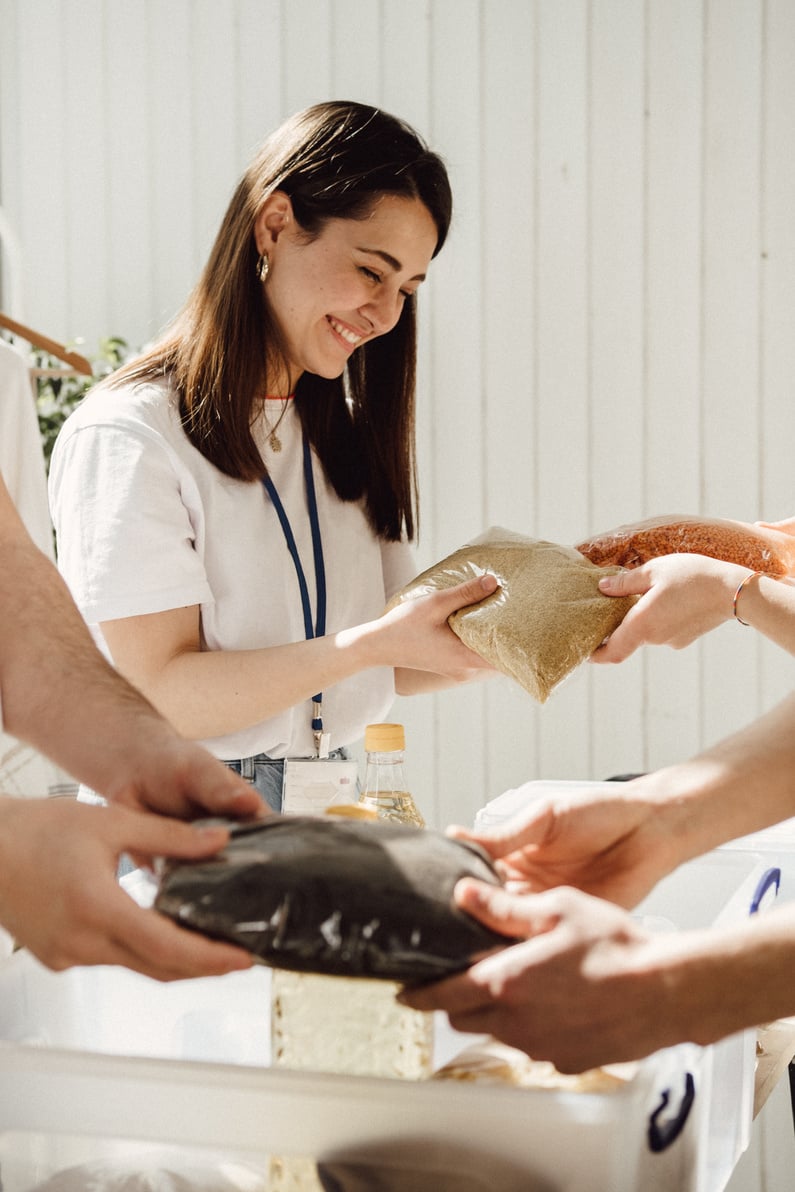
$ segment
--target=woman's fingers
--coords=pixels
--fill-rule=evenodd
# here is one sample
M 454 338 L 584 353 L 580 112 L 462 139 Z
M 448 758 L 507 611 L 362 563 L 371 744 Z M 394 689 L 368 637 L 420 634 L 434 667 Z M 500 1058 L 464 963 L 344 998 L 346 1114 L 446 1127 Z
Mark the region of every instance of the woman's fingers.
M 495 576 L 489 572 L 482 575 L 466 581 L 450 589 L 444 589 L 444 600 L 450 604 L 450 612 L 478 603 L 496 591 L 499 585 Z

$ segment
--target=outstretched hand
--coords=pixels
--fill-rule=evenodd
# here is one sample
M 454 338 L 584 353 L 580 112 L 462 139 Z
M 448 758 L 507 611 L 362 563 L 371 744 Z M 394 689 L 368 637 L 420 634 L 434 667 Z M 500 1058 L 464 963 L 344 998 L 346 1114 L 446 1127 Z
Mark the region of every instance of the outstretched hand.
M 566 792 L 532 801 L 527 811 L 498 828 L 479 832 L 456 826 L 448 829 L 450 835 L 476 843 L 489 854 L 506 886 L 514 893 L 540 892 L 562 885 L 571 886 L 629 908 L 638 903 L 663 875 L 679 864 L 675 843 L 670 838 L 654 803 L 634 797 L 632 783 L 621 783 L 589 792 Z
M 94 807 L 68 800 L 5 799 L 0 808 L 0 923 L 46 966 L 60 971 L 72 965 L 118 964 L 163 981 L 219 974 L 249 968 L 252 961 L 247 952 L 231 945 L 212 941 L 181 927 L 153 910 L 141 909 L 118 883 L 116 877 L 119 856 L 126 851 L 150 857 L 161 855 L 193 860 L 212 856 L 225 845 L 229 834 L 221 827 L 196 827 L 174 820 L 117 807 Z
M 733 595 L 739 582 L 748 574 L 748 568 L 696 554 L 670 554 L 653 559 L 637 567 L 604 577 L 599 581 L 599 589 L 605 595 L 616 597 L 635 595 L 640 597 L 608 639 L 591 656 L 594 663 L 620 663 L 645 644 L 667 645 L 675 649 L 682 649 L 732 616 Z
M 400 1003 L 422 1011 L 445 1010 L 453 1027 L 463 1032 L 486 1033 L 539 1059 L 553 1062 L 562 1073 L 578 1073 L 603 1064 L 637 1059 L 682 1038 L 691 1037 L 670 1008 L 674 998 L 665 981 L 659 959 L 680 946 L 678 935 L 652 937 L 620 908 L 565 887 L 544 894 L 521 896 L 466 878 L 455 887 L 457 904 L 489 927 L 523 941 L 490 954 L 464 972 L 438 982 L 401 992 Z
M 773 522 L 758 521 L 755 524 L 761 527 L 774 530 L 795 536 L 795 517 Z

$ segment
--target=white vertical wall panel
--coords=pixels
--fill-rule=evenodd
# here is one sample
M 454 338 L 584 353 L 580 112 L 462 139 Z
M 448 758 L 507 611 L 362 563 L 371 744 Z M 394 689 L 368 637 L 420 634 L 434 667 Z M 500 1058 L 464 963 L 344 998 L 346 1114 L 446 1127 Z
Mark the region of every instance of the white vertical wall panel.
M 790 0 L 267 0 L 0 0 L 0 202 L 23 247 L 25 302 L 15 313 L 62 341 L 120 335 L 139 347 L 175 313 L 197 276 L 237 178 L 264 135 L 294 109 L 334 95 L 378 103 L 410 120 L 448 162 L 455 193 L 455 225 L 420 299 L 418 454 L 423 501 L 418 560 L 422 567 L 493 523 L 564 542 L 643 516 L 686 511 L 771 520 L 795 514 L 792 459 L 795 442 L 795 181 L 795 8 Z M 732 623 L 687 651 L 646 650 L 618 668 L 582 667 L 541 708 L 507 679 L 395 705 L 408 726 L 413 783 L 431 822 L 470 818 L 483 799 L 530 777 L 592 777 L 664 764 L 696 750 L 769 706 L 793 685 L 794 660 Z M 3 254 L 1 302 L 9 303 L 12 280 Z
M 567 543 L 575 542 L 588 519 L 589 466 L 588 369 L 588 6 L 585 0 L 541 0 L 538 7 L 537 181 L 536 300 L 536 402 L 537 416 L 535 533 L 541 538 Z M 559 688 L 539 719 L 539 768 L 545 773 L 587 777 L 590 734 L 588 687 L 586 672 L 578 672 Z
M 588 333 L 588 504 L 585 530 L 596 531 L 637 515 L 643 504 L 644 225 L 645 57 L 643 8 L 633 0 L 611 0 L 591 8 L 588 71 Z M 591 739 L 586 771 L 601 777 L 639 767 L 627 742 L 643 740 L 642 672 L 634 659 L 632 664 L 618 668 L 593 667 L 590 676 Z M 623 30 L 621 39 L 615 37 L 616 28 Z
M 429 47 L 433 64 L 430 137 L 447 162 L 455 199 L 455 218 L 448 245 L 435 263 L 432 284 L 432 361 L 429 392 L 420 397 L 432 406 L 433 486 L 423 514 L 427 544 L 437 558 L 446 554 L 481 530 L 484 516 L 482 317 L 482 257 L 476 249 L 485 216 L 481 200 L 482 157 L 481 98 L 483 85 L 481 47 L 481 6 L 477 0 L 435 0 L 431 7 Z M 485 752 L 472 743 L 482 741 L 485 691 L 481 683 L 454 691 L 435 702 L 438 731 L 434 775 L 435 815 L 442 820 L 470 816 L 471 807 L 454 813 L 463 791 L 474 790 L 476 807 L 486 786 Z
M 195 223 L 195 240 L 200 252 L 194 264 L 194 276 L 198 274 L 208 254 L 240 170 L 236 139 L 233 133 L 236 125 L 237 109 L 236 99 L 237 55 L 236 23 L 216 0 L 191 0 L 189 7 L 190 25 L 186 49 L 189 53 L 191 82 L 190 125 L 191 165 L 193 178 L 192 195 Z M 269 129 L 262 128 L 263 137 Z M 179 294 L 179 303 L 185 295 Z
M 87 131 L 99 139 L 105 161 L 106 208 L 98 232 L 106 237 L 108 248 L 108 269 L 105 290 L 107 305 L 102 318 L 89 326 L 78 318 L 57 330 L 66 336 L 82 331 L 90 341 L 106 335 L 120 335 L 136 346 L 153 334 L 158 325 L 154 290 L 155 264 L 152 248 L 154 233 L 153 171 L 154 164 L 149 132 L 155 119 L 149 113 L 162 102 L 162 92 L 149 86 L 148 73 L 150 25 L 141 19 L 142 7 L 140 0 L 123 0 L 105 8 L 105 47 L 102 63 L 105 100 L 103 111 L 95 113 Z
M 233 91 L 236 107 L 234 127 L 226 132 L 236 145 L 237 173 L 242 170 L 266 136 L 282 120 L 281 31 L 281 0 L 240 0 L 234 12 L 236 44 L 236 79 Z M 233 181 L 230 177 L 227 184 L 231 195 Z
M 759 430 L 759 288 L 761 261 L 760 216 L 762 9 L 743 0 L 713 0 L 707 5 L 704 74 L 704 162 L 702 447 L 705 512 L 754 519 L 762 515 L 759 506 L 761 460 Z M 756 635 L 736 632 L 740 627 L 728 624 L 703 641 L 704 679 L 703 732 L 710 742 L 753 717 L 758 704 Z M 747 676 L 738 686 L 737 673 Z
M 330 50 L 331 56 L 331 94 L 346 99 L 359 99 L 367 95 L 369 102 L 383 103 L 382 88 L 384 47 L 381 29 L 379 4 L 362 5 L 359 0 L 334 0 Z
M 795 6 L 788 0 L 769 0 L 764 10 L 762 145 L 761 188 L 760 374 L 759 417 L 761 443 L 760 508 L 763 517 L 773 520 L 791 515 L 793 507 L 793 445 L 795 441 L 795 336 L 792 329 L 795 304 L 795 157 L 792 151 L 795 104 Z M 795 661 L 764 642 L 760 654 L 760 700 L 765 707 L 791 689 L 795 678 Z
M 701 314 L 702 267 L 703 121 L 702 117 L 704 38 L 702 6 L 687 0 L 651 0 L 647 10 L 646 59 L 645 243 L 644 248 L 645 304 L 644 369 L 643 513 L 648 516 L 698 512 L 702 507 L 700 406 L 702 321 Z M 644 659 L 644 741 L 633 767 L 654 767 L 699 748 L 702 707 L 701 648 L 698 644 L 682 654 L 654 649 Z
M 490 98 L 483 106 L 481 195 L 483 213 L 491 228 L 479 247 L 482 260 L 483 458 L 486 477 L 484 525 L 497 525 L 530 535 L 535 533 L 537 435 L 536 431 L 535 340 L 536 178 L 537 14 L 534 5 L 513 4 L 510 21 L 497 19 L 498 2 L 486 6 L 482 41 L 484 94 Z M 536 769 L 538 750 L 538 709 L 514 683 L 504 680 L 490 683 L 483 736 L 489 794 L 517 785 Z
M 153 237 L 150 247 L 153 263 L 154 305 L 154 329 L 159 329 L 176 313 L 194 281 L 199 264 L 201 247 L 197 219 L 195 124 L 193 114 L 199 104 L 193 92 L 191 15 L 191 0 L 147 0 L 149 31 L 146 78 L 143 85 L 153 99 L 147 111 L 152 169 L 150 180 L 150 199 Z M 213 87 L 211 80 L 201 80 L 201 85 Z
M 283 48 L 282 79 L 285 115 L 331 96 L 333 83 L 340 84 L 341 80 L 333 78 L 331 51 L 333 6 L 331 0 L 283 0 L 281 12 Z
M 765 7 L 762 86 L 765 105 L 761 114 L 762 155 L 760 185 L 761 194 L 760 295 L 759 321 L 761 382 L 759 400 L 762 465 L 760 504 L 763 517 L 774 520 L 791 514 L 794 472 L 792 446 L 795 441 L 795 343 L 792 314 L 795 307 L 795 158 L 793 150 L 793 114 L 795 110 L 795 6 L 788 0 L 770 0 Z
M 405 0 L 398 4 L 389 2 L 378 5 L 380 16 L 380 35 L 381 101 L 386 109 L 399 115 L 413 125 L 426 137 L 431 136 L 430 117 L 433 72 L 433 64 L 430 48 L 430 34 L 431 14 L 434 0 Z M 355 6 L 361 11 L 361 4 Z
M 14 160 L 2 162 L 2 177 L 11 172 L 13 208 L 7 211 L 23 249 L 25 306 L 45 327 L 63 327 L 68 306 L 70 284 L 68 242 L 69 214 L 68 200 L 70 175 L 79 171 L 79 159 L 71 153 L 64 116 L 64 101 L 68 63 L 64 61 L 63 14 L 60 0 L 34 0 L 14 7 L 15 45 L 2 40 L 2 53 L 15 55 L 16 94 L 9 97 L 10 114 L 4 111 L 4 120 L 10 118 L 15 127 L 12 141 Z M 49 36 L 43 37 L 42 30 L 49 30 Z
M 63 178 L 63 194 L 67 224 L 65 238 L 67 301 L 72 309 L 80 312 L 81 323 L 96 327 L 105 317 L 109 297 L 106 181 L 105 128 L 101 126 L 101 135 L 95 135 L 95 114 L 105 108 L 105 72 L 92 69 L 92 62 L 103 62 L 105 50 L 105 22 L 103 0 L 87 0 L 74 15 L 62 20 L 61 41 L 65 70 L 63 96 L 63 124 L 64 146 L 69 158 Z

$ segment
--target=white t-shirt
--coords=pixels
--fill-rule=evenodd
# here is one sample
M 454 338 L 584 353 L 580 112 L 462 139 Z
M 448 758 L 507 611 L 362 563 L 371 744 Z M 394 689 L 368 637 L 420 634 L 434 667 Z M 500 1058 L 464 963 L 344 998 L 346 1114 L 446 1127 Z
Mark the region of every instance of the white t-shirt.
M 47 501 L 46 469 L 35 403 L 27 364 L 19 352 L 0 339 L 0 471 L 21 518 L 36 545 L 52 560 L 54 556 L 51 524 Z
M 275 510 L 261 482 L 241 482 L 223 474 L 193 447 L 180 425 L 176 397 L 163 382 L 92 392 L 67 421 L 56 444 L 50 467 L 50 503 L 57 536 L 59 566 L 101 649 L 108 653 L 99 622 L 199 604 L 204 650 L 247 650 L 305 640 L 304 620 L 296 572 Z M 327 634 L 379 617 L 389 597 L 411 579 L 416 569 L 407 543 L 385 543 L 372 533 L 360 503 L 342 502 L 328 483 L 317 457 L 312 457 L 327 584 Z M 277 429 L 283 448 L 277 453 L 268 448 L 263 418 L 254 429 L 295 536 L 315 618 L 316 583 L 302 460 L 301 426 L 291 401 Z M 360 739 L 367 724 L 384 719 L 395 695 L 392 668 L 372 668 L 323 691 L 323 721 L 334 749 Z M 312 755 L 311 704 L 308 700 L 261 723 L 203 742 L 218 758 L 231 759 L 265 753 L 276 758 Z
M 52 529 L 47 501 L 46 469 L 28 363 L 19 351 L 0 339 L 0 472 L 24 525 L 36 545 L 50 560 L 54 560 Z M 42 754 L 2 731 L 2 712 L 0 708 L 0 790 L 22 797 L 47 796 L 72 783 L 69 776 Z

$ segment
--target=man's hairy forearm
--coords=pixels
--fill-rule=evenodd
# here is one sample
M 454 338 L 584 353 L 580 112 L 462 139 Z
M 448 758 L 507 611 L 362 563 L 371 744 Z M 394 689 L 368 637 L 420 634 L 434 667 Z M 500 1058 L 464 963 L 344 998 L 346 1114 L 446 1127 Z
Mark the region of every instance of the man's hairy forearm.
M 96 782 L 97 774 L 85 774 L 84 760 L 94 752 L 85 746 L 95 742 L 109 748 L 116 742 L 121 750 L 139 733 L 161 731 L 164 727 L 144 698 L 119 677 L 98 651 L 58 572 L 20 529 L 4 522 L 0 538 L 0 684 L 4 729 L 42 750 L 77 777 Z

